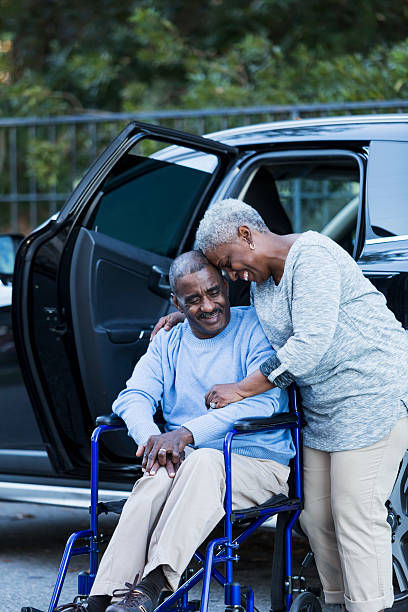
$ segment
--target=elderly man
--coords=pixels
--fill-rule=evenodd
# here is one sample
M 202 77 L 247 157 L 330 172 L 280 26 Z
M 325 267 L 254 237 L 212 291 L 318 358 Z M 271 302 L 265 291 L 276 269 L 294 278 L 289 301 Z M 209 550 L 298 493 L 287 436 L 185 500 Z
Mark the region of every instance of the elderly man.
M 169 332 L 158 332 L 146 353 L 137 364 L 129 381 L 114 403 L 113 410 L 125 420 L 130 435 L 138 446 L 136 455 L 143 458 L 144 476 L 138 481 L 125 505 L 118 525 L 102 560 L 88 603 L 89 612 L 150 612 L 156 607 L 160 592 L 165 587 L 176 590 L 181 575 L 197 548 L 223 516 L 224 479 L 223 438 L 238 418 L 268 415 L 287 410 L 287 392 L 276 389 L 217 410 L 206 410 L 204 393 L 215 383 L 237 381 L 258 368 L 273 352 L 252 308 L 229 308 L 228 283 L 198 250 L 180 255 L 172 264 L 170 275 L 173 302 L 187 319 Z M 232 470 L 233 508 L 241 508 L 264 503 L 272 494 L 287 493 L 288 463 L 294 452 L 289 431 L 277 431 L 269 434 L 256 433 L 237 438 L 233 444 Z M 162 434 L 152 418 L 160 400 L 167 431 Z

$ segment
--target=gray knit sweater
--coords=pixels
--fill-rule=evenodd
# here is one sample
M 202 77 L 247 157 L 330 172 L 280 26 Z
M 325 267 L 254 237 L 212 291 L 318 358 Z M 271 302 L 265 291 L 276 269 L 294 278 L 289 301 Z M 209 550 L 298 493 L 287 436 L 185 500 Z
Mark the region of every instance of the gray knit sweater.
M 363 275 L 355 261 L 332 240 L 316 232 L 308 231 L 298 238 L 289 251 L 280 283 L 276 286 L 272 278 L 253 287 L 253 300 L 259 319 L 267 337 L 277 351 L 276 356 L 261 364 L 261 371 L 280 388 L 296 381 L 302 396 L 305 418 L 304 441 L 306 446 L 326 451 L 357 449 L 373 444 L 386 436 L 399 418 L 407 416 L 408 398 L 408 335 L 386 305 L 385 298 Z

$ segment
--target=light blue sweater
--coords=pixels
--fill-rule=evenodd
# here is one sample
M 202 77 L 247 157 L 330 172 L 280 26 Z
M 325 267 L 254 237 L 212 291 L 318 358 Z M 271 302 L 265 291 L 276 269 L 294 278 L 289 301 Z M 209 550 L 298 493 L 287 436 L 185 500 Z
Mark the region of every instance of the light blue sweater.
M 288 400 L 286 391 L 275 388 L 263 394 L 213 410 L 206 410 L 204 396 L 211 386 L 218 383 L 236 382 L 258 369 L 261 364 L 274 353 L 260 325 L 254 309 L 250 307 L 231 308 L 231 319 L 228 325 L 220 334 L 210 339 L 199 339 L 194 336 L 187 321 L 168 332 L 162 330 L 156 335 L 144 356 L 139 360 L 127 385 L 113 404 L 113 411 L 124 419 L 131 436 L 137 444 L 144 444 L 149 436 L 161 433 L 152 418 L 160 400 L 167 431 L 183 426 L 193 433 L 195 447 L 208 447 L 222 450 L 224 437 L 236 420 L 246 417 L 267 416 L 288 410 Z M 233 452 L 262 459 L 272 459 L 286 466 L 295 453 L 289 430 L 278 430 L 270 433 L 259 433 L 240 436 L 233 441 Z

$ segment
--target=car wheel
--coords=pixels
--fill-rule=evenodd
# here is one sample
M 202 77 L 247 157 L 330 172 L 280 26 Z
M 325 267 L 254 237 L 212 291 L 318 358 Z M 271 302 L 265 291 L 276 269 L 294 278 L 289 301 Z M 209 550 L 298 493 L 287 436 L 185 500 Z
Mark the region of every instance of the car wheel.
M 388 511 L 388 516 L 387 520 L 391 526 L 392 532 L 393 579 L 395 602 L 393 609 L 406 609 L 408 602 L 408 450 L 403 459 L 397 479 L 392 492 L 386 504 Z

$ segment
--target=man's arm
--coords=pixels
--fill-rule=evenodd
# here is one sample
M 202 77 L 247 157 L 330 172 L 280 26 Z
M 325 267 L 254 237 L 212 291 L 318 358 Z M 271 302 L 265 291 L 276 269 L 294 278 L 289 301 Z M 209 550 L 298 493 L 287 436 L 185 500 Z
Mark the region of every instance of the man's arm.
M 212 410 L 205 414 L 185 422 L 183 426 L 192 433 L 195 445 L 202 445 L 212 440 L 224 437 L 228 431 L 230 431 L 234 422 L 239 419 L 261 416 L 267 417 L 283 409 L 287 404 L 287 395 L 278 388 L 274 388 L 268 392 L 245 399 L 241 401 L 232 403 L 218 410 Z
M 125 421 L 129 434 L 139 446 L 144 445 L 150 436 L 160 434 L 160 430 L 153 420 L 153 416 L 163 392 L 162 345 L 160 335 L 149 345 L 147 352 L 140 358 L 133 371 L 131 378 L 127 381 L 125 389 L 120 392 L 112 407 L 113 411 Z
M 153 477 L 160 466 L 165 466 L 170 477 L 174 477 L 177 470 L 183 459 L 185 446 L 192 442 L 192 436 L 190 432 L 181 427 L 174 431 L 162 434 L 153 419 L 158 403 L 162 396 L 164 379 L 163 368 L 163 353 L 167 346 L 166 342 L 163 343 L 162 332 L 153 339 L 147 351 L 136 365 L 131 377 L 127 382 L 127 387 L 119 395 L 113 406 L 113 411 L 125 420 L 129 433 L 138 445 L 136 456 L 142 457 L 142 468 Z

